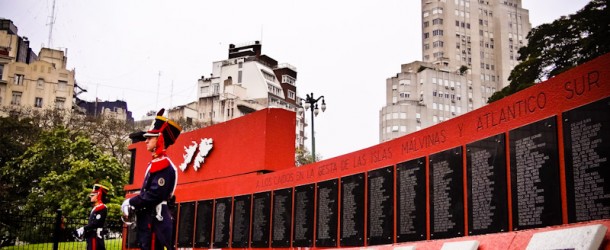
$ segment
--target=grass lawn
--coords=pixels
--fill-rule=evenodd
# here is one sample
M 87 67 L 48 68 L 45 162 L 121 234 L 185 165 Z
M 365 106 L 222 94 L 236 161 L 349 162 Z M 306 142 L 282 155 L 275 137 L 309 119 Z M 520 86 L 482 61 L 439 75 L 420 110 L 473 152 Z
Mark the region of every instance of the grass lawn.
M 38 244 L 33 244 L 14 246 L 3 247 L 2 250 L 40 250 L 53 249 L 53 243 L 40 243 Z M 60 242 L 58 250 L 79 250 L 86 249 L 86 241 L 80 242 Z M 105 246 L 107 250 L 121 250 L 122 239 L 110 239 L 105 241 Z

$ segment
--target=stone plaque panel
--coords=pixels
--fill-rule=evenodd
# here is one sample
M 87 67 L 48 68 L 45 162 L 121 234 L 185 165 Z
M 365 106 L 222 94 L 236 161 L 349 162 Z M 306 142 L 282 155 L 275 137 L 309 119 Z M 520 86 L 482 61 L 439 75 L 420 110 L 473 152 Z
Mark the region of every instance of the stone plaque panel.
M 429 174 L 430 182 L 429 192 L 430 196 L 430 238 L 433 239 L 460 237 L 464 235 L 464 209 L 463 166 L 462 147 L 456 147 L 430 156 Z
M 272 240 L 271 245 L 275 248 L 286 247 L 290 247 L 290 240 L 292 213 L 292 188 L 286 188 L 288 189 L 276 190 L 273 193 L 273 210 L 272 217 L 273 215 L 272 226 Z
M 558 154 L 557 134 L 556 117 L 552 117 L 509 131 L 510 148 L 511 193 L 513 220 L 513 229 L 518 230 L 562 224 L 561 199 Z
M 270 215 L 271 209 L 271 192 L 255 193 L 253 198 L 252 219 L 252 226 L 251 247 L 256 248 L 268 248 L 269 246 Z
M 420 158 L 411 160 L 397 164 L 396 185 L 396 241 L 401 242 L 426 240 L 426 230 L 427 226 L 426 219 L 426 160 L 424 156 Z
M 193 246 L 193 234 L 195 217 L 195 202 L 186 202 L 180 203 L 179 210 L 180 208 L 179 217 L 178 236 L 177 243 L 178 247 L 189 247 L 189 248 Z
M 250 218 L 251 200 L 251 196 L 249 193 L 248 195 L 236 196 L 233 200 L 233 221 L 231 243 L 232 248 L 244 248 L 248 247 L 249 238 L 250 232 Z
M 341 179 L 341 199 L 340 242 L 341 246 L 364 246 L 364 204 L 365 200 L 364 198 L 365 186 L 364 173 L 360 173 L 354 175 L 343 177 Z
M 212 248 L 225 248 L 229 246 L 230 226 L 232 200 L 231 196 L 226 198 L 215 199 L 214 220 L 214 234 L 213 239 Z
M 211 240 L 213 212 L 213 200 L 206 200 L 202 201 L 197 201 L 197 213 L 195 233 L 195 247 L 200 248 L 210 248 Z
M 294 204 L 293 241 L 292 243 L 293 247 L 313 247 L 314 227 L 314 213 L 315 205 L 314 200 L 315 188 L 315 184 L 309 184 L 307 185 L 299 186 L 295 187 L 294 194 Z
M 610 219 L 610 101 L 610 97 L 595 102 L 563 113 L 563 132 L 566 169 L 566 178 L 568 209 L 568 219 L 569 223 L 606 219 Z
M 505 134 L 500 134 L 475 142 L 471 143 L 466 146 L 467 154 L 467 180 L 468 202 L 468 225 L 469 235 L 473 235 L 502 232 L 508 231 L 508 208 L 506 168 L 506 151 Z
M 387 167 L 375 170 L 369 171 L 367 175 L 368 184 L 367 193 L 368 200 L 367 217 L 367 245 L 372 245 L 391 244 L 393 241 L 394 226 L 393 221 L 394 217 L 393 213 L 394 191 L 394 167 L 392 166 Z
M 316 211 L 317 215 L 316 222 L 316 247 L 336 247 L 338 217 L 338 183 L 337 179 L 317 183 L 317 202 Z

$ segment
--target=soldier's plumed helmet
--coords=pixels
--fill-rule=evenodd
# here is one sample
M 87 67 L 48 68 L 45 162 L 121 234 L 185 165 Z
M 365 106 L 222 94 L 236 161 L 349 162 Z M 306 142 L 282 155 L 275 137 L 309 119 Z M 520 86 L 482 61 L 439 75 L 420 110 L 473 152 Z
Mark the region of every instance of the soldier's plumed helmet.
M 180 126 L 175 122 L 167 118 L 162 116 L 164 112 L 164 109 L 161 109 L 157 114 L 151 126 L 147 132 L 143 134 L 143 137 L 156 137 L 163 136 L 164 148 L 168 148 L 169 146 L 174 144 L 180 134 L 182 130 L 181 126 Z

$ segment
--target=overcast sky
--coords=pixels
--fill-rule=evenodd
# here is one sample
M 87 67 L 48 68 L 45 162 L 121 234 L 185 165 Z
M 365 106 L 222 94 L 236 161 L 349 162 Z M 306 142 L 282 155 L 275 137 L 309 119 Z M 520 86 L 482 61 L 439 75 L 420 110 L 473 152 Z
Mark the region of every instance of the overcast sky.
M 282 63 L 288 63 L 296 67 L 298 72 L 297 89 L 300 98 L 313 91 L 315 97 L 324 94 L 328 109 L 315 118 L 316 152 L 326 159 L 378 144 L 379 124 L 379 112 L 385 103 L 385 80 L 399 73 L 401 64 L 421 59 L 421 14 L 419 0 L 373 0 L 369 1 L 349 0 L 288 0 L 266 1 L 244 0 L 189 1 L 131 0 L 79 1 L 56 0 L 55 15 L 50 47 L 68 50 L 68 69 L 76 69 L 76 82 L 88 90 L 79 98 L 91 101 L 97 97 L 103 100 L 125 100 L 137 121 L 149 110 L 185 104 L 196 100 L 197 80 L 202 76 L 210 76 L 213 62 L 227 59 L 229 43 L 240 44 L 257 40 L 262 41 L 262 52 Z M 20 36 L 28 37 L 33 49 L 37 54 L 42 46 L 49 47 L 49 34 L 53 0 L 0 0 L 0 17 L 11 19 L 18 28 Z M 571 14 L 584 7 L 588 0 L 523 0 L 523 6 L 530 11 L 530 22 L 535 26 L 553 21 L 563 15 Z M 311 134 L 311 127 L 306 127 L 307 134 Z M 312 143 L 308 140 L 305 145 L 310 148 Z

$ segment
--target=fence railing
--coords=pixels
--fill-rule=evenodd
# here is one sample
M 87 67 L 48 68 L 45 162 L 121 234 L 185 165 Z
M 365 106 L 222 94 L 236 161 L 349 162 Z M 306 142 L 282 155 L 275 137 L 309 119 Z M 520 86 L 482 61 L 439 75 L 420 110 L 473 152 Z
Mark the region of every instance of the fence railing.
M 4 250 L 21 249 L 39 249 L 43 250 L 74 249 L 86 249 L 86 243 L 85 239 L 77 237 L 75 233 L 76 229 L 87 224 L 88 219 L 63 217 L 61 210 L 57 210 L 55 214 L 34 217 L 0 212 L 0 249 Z M 106 222 L 106 227 L 107 232 L 104 236 L 105 247 L 109 250 L 116 250 L 122 248 L 122 241 L 123 223 L 119 220 L 113 220 L 107 217 Z

